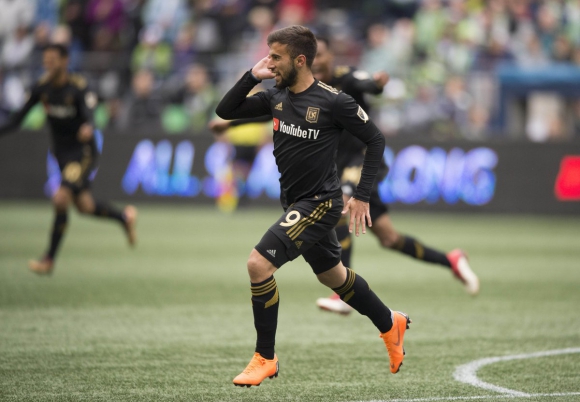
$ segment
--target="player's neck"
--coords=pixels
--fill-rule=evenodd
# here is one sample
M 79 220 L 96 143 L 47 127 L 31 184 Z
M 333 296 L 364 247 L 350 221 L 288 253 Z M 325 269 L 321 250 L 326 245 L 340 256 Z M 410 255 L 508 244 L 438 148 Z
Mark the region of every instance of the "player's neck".
M 292 93 L 297 94 L 302 92 L 308 89 L 315 81 L 315 80 L 310 70 L 306 72 L 299 73 L 298 79 L 294 85 L 288 88 Z
M 67 83 L 68 79 L 68 73 L 67 71 L 63 71 L 55 76 L 52 80 L 52 82 L 51 82 L 53 86 L 59 86 L 57 87 L 63 86 Z

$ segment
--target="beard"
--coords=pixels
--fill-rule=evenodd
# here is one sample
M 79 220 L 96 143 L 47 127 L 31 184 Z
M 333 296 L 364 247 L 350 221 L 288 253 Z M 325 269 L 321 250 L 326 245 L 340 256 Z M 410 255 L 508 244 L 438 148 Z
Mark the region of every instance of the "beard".
M 294 65 L 292 65 L 291 68 L 286 77 L 283 77 L 281 73 L 280 78 L 280 82 L 275 85 L 276 88 L 281 89 L 282 89 L 293 86 L 296 83 L 297 79 L 298 72 Z

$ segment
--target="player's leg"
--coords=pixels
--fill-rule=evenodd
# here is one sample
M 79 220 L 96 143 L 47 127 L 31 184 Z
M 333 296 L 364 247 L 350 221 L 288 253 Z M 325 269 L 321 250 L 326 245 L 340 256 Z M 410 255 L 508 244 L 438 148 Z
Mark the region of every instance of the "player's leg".
M 341 261 L 344 266 L 352 267 L 351 258 L 353 248 L 352 235 L 349 231 L 349 219 L 348 215 L 344 215 L 340 219 L 335 229 L 336 235 L 341 247 Z M 319 308 L 323 310 L 337 313 L 347 315 L 352 312 L 352 308 L 341 300 L 338 294 L 334 293 L 331 296 L 318 298 L 316 303 Z M 346 203 L 351 196 L 346 195 L 352 193 L 351 185 L 345 185 L 343 188 L 343 202 Z
M 44 257 L 39 260 L 33 260 L 29 261 L 29 268 L 34 272 L 40 274 L 50 274 L 53 269 L 55 259 L 68 225 L 68 210 L 73 198 L 73 194 L 69 187 L 60 186 L 52 197 L 52 202 L 55 214 L 50 237 L 49 247 Z
M 390 310 L 370 288 L 367 282 L 362 277 L 343 265 L 339 259 L 340 247 L 333 230 L 326 238 L 321 240 L 317 245 L 304 254 L 305 259 L 309 262 L 319 281 L 336 292 L 344 302 L 363 315 L 367 316 L 380 332 L 381 337 L 386 345 L 390 361 L 390 368 L 392 373 L 398 373 L 404 357 L 403 340 L 405 331 L 411 321 L 406 314 Z
M 248 271 L 252 296 L 252 309 L 257 338 L 254 356 L 244 371 L 234 378 L 233 383 L 237 386 L 247 386 L 258 385 L 266 378 L 278 377 L 278 360 L 275 354 L 275 341 L 279 304 L 279 292 L 274 276 L 275 271 L 289 260 L 285 253 L 286 245 L 269 229 L 252 251 L 247 262 Z
M 83 189 L 74 198 L 75 205 L 78 211 L 83 214 L 92 215 L 96 217 L 114 220 L 121 224 L 127 234 L 128 240 L 131 245 L 134 245 L 136 241 L 136 232 L 135 228 L 136 224 L 137 212 L 136 208 L 130 205 L 126 206 L 123 211 L 108 203 L 100 201 L 95 201 L 89 189 Z
M 479 281 L 477 277 L 470 267 L 465 254 L 460 250 L 454 250 L 447 254 L 424 244 L 412 237 L 398 233 L 394 227 L 386 209 L 379 215 L 376 211 L 378 208 L 371 203 L 371 216 L 373 223 L 371 229 L 383 247 L 397 251 L 419 260 L 426 262 L 440 265 L 451 270 L 455 277 L 459 279 L 464 285 L 467 292 L 473 295 L 477 294 L 479 290 Z M 372 212 L 375 208 L 375 213 Z

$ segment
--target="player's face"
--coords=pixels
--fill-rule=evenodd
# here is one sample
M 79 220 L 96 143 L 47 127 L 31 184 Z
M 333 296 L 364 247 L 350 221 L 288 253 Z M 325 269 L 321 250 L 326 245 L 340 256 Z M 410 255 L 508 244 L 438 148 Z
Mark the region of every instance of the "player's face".
M 330 81 L 332 67 L 333 57 L 325 42 L 321 41 L 317 41 L 317 52 L 312 65 L 312 71 L 315 78 L 321 81 L 326 82 Z
M 287 51 L 287 45 L 282 45 L 276 42 L 271 45 L 269 56 L 270 58 L 268 67 L 275 75 L 276 88 L 282 89 L 287 87 L 291 87 L 297 82 L 298 71 L 294 63 L 296 59 L 292 59 L 290 55 Z
M 52 50 L 48 50 L 43 53 L 43 64 L 44 68 L 51 79 L 66 70 L 67 58 L 60 55 L 58 51 Z

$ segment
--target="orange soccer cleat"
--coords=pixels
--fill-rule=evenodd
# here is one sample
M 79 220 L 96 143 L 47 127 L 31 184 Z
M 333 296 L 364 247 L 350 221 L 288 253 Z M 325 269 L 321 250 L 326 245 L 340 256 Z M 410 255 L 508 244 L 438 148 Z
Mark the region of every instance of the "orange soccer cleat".
M 403 361 L 405 353 L 403 343 L 405 331 L 409 328 L 409 324 L 413 321 L 404 313 L 396 311 L 393 311 L 393 326 L 388 332 L 379 334 L 386 346 L 389 355 L 390 363 L 390 371 L 394 374 L 398 372 Z
M 266 359 L 256 352 L 248 365 L 243 372 L 236 376 L 233 380 L 234 385 L 241 386 L 251 387 L 252 385 L 259 386 L 263 380 L 267 377 L 271 379 L 278 376 L 279 368 L 278 357 L 275 355 L 273 360 Z

